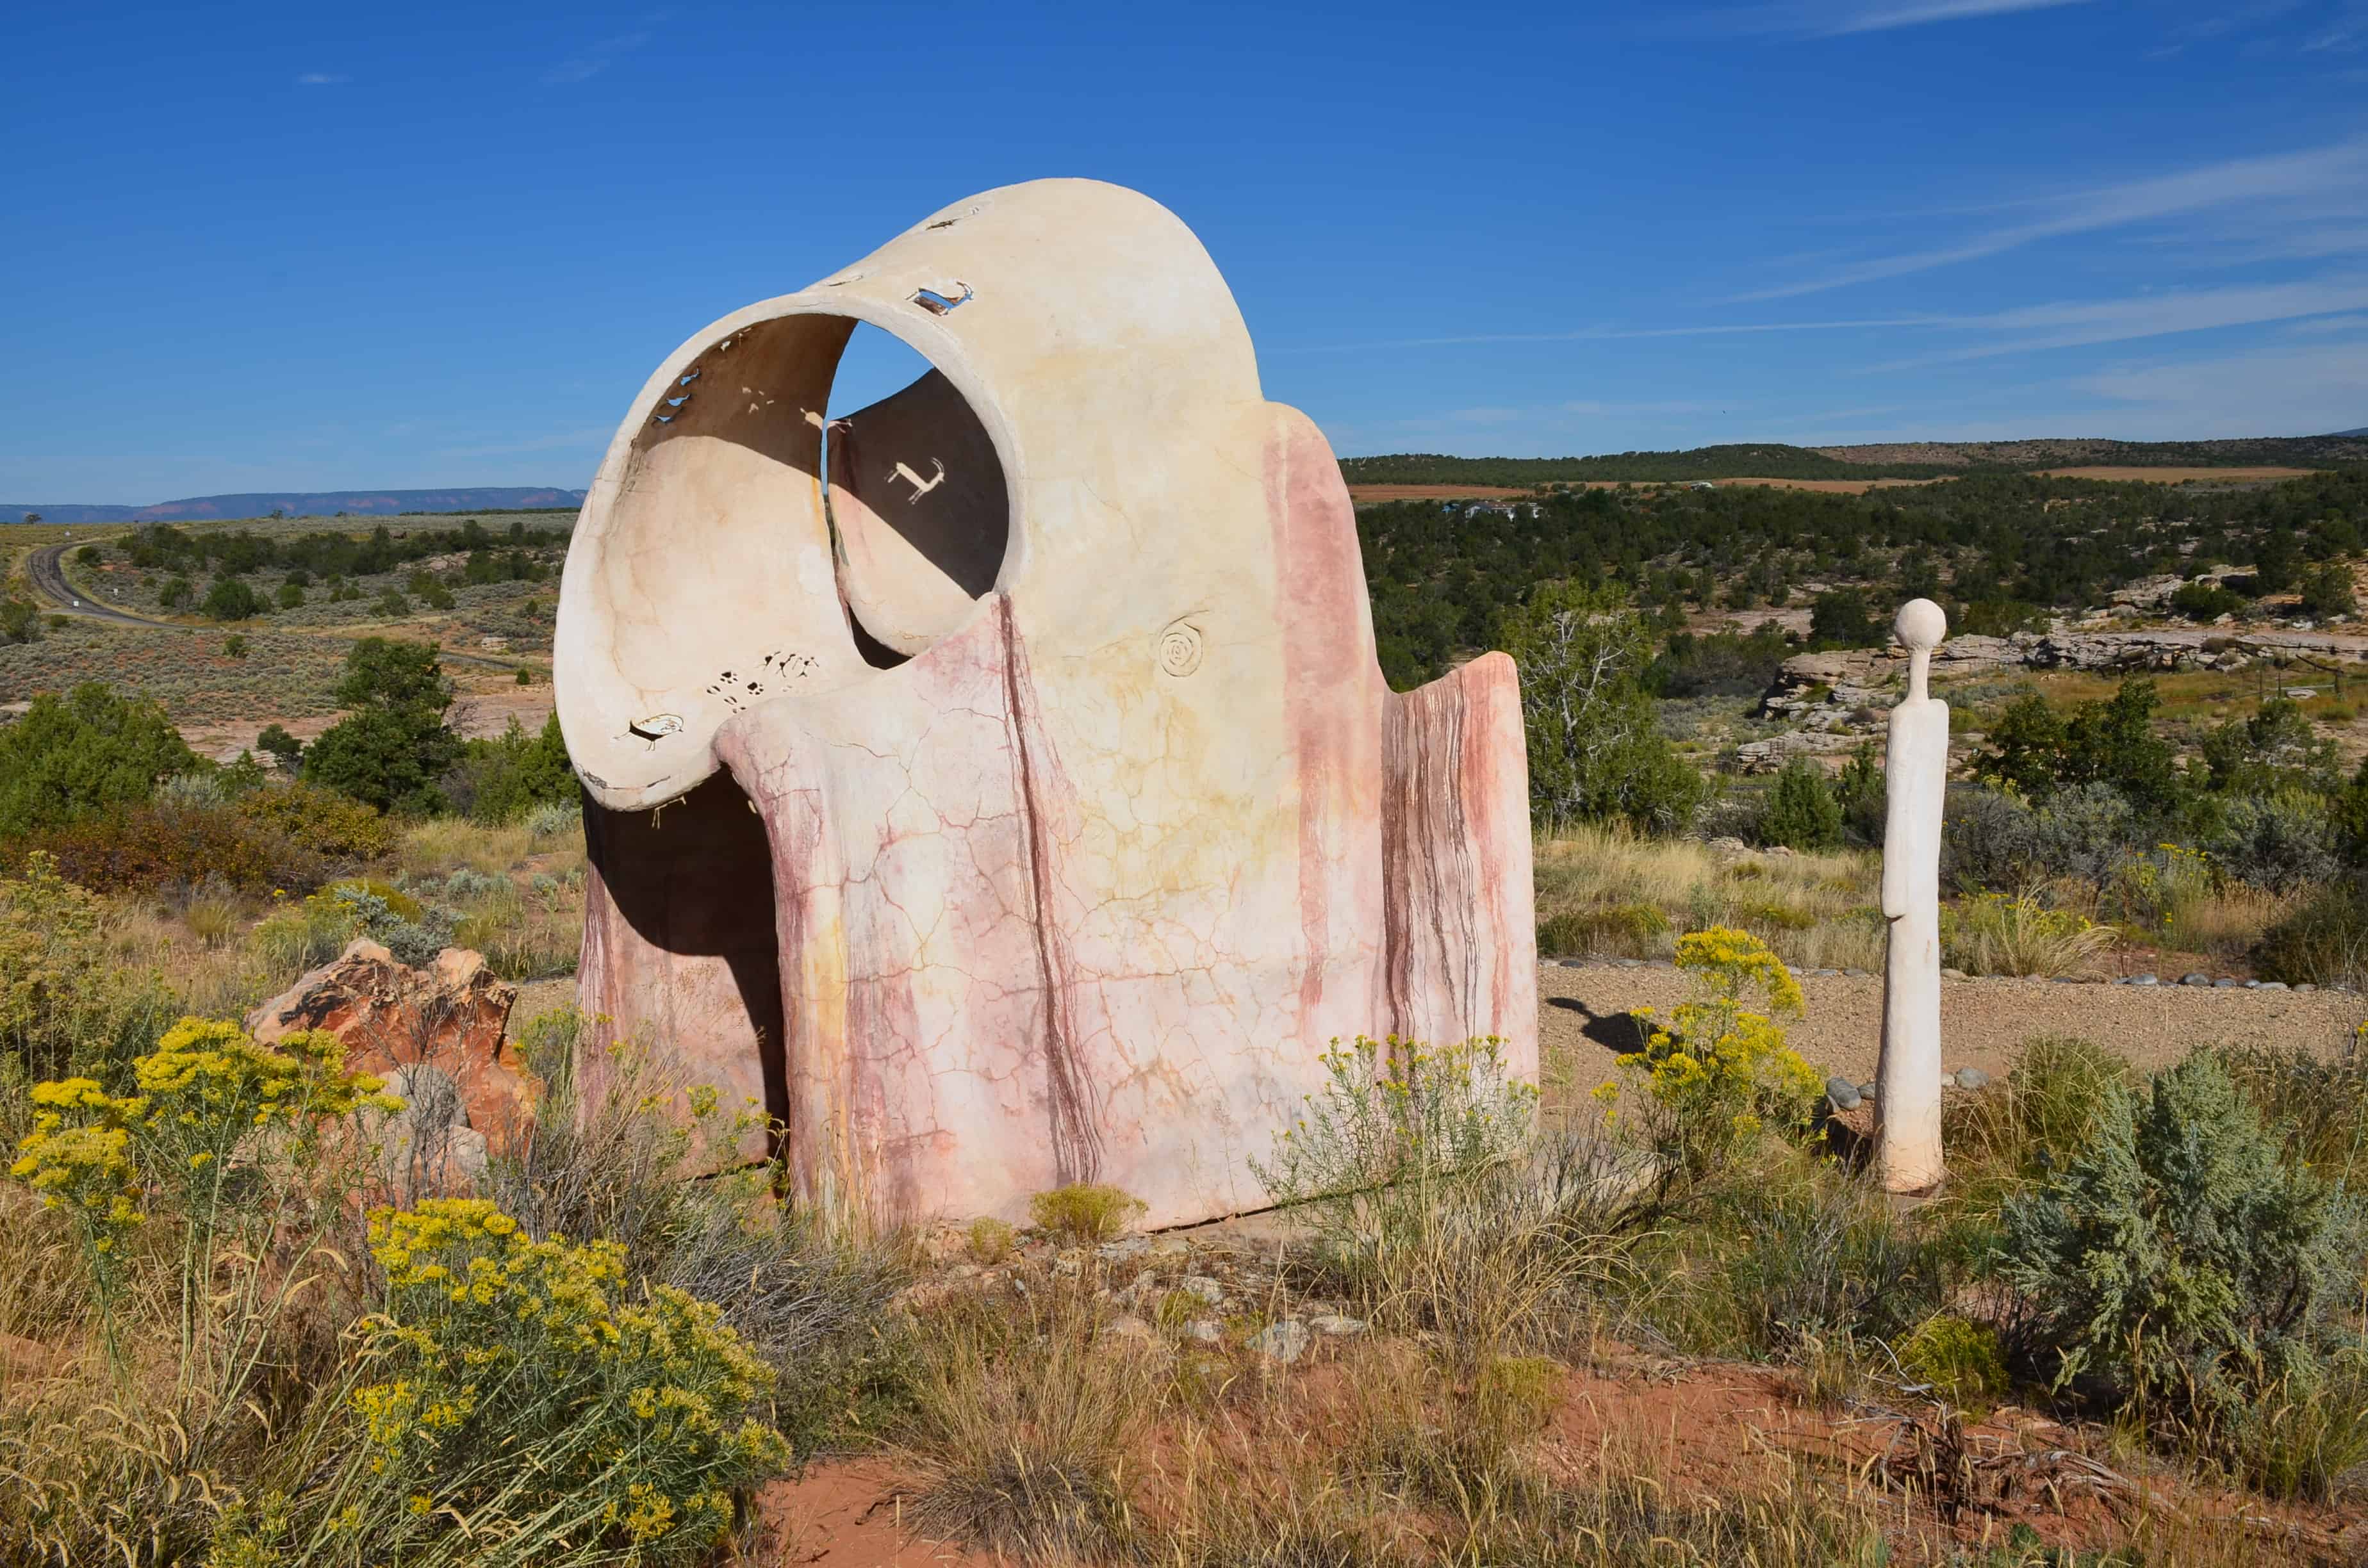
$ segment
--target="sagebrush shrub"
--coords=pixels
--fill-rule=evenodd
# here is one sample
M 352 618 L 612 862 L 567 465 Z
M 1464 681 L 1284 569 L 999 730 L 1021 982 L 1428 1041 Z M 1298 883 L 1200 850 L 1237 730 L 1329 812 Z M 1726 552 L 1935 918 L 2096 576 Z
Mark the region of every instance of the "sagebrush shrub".
M 2008 1379 L 1999 1335 L 1993 1327 L 1943 1312 L 1927 1319 L 1896 1348 L 1901 1369 L 1949 1400 L 1966 1404 L 1998 1396 L 2007 1392 Z
M 2157 1076 L 2144 1095 L 2108 1085 L 2087 1148 L 2041 1187 L 2008 1199 L 1999 1271 L 2033 1304 L 2032 1333 L 2059 1384 L 2072 1383 L 2117 1406 L 2142 1403 L 2155 1415 L 2208 1423 L 2226 1419 L 2272 1383 L 2317 1378 L 2322 1356 L 2336 1344 L 2336 1314 L 2354 1290 L 2362 1225 L 2350 1197 L 2282 1159 L 2278 1141 L 2265 1131 L 2216 1053 L 2201 1052 Z
M 1722 1310 L 1733 1312 L 1743 1347 L 1758 1354 L 1786 1354 L 1820 1340 L 1862 1341 L 1896 1339 L 1941 1301 L 1943 1284 L 1941 1250 L 1891 1213 L 1881 1194 L 1860 1181 L 1751 1184 L 1736 1192 L 1731 1220 L 1739 1236 L 1721 1272 Z
M 1964 893 L 2015 886 L 2044 872 L 2045 854 L 2036 813 L 2023 801 L 2001 791 L 1964 784 L 1952 784 L 1946 791 L 1941 858 L 1942 880 Z
M 1116 1239 L 1146 1207 L 1142 1201 L 1112 1186 L 1079 1183 L 1037 1194 L 1029 1200 L 1031 1218 L 1037 1228 L 1073 1243 L 1098 1244 Z
M 580 836 L 583 831 L 583 812 L 580 800 L 544 801 L 530 808 L 521 821 L 536 838 L 558 836 Z
M 336 791 L 301 781 L 255 790 L 238 800 L 237 810 L 244 818 L 269 828 L 299 846 L 331 860 L 372 860 L 388 853 L 393 846 L 393 835 L 384 817 L 370 806 Z
M 2055 791 L 2037 813 L 2038 868 L 2048 875 L 2071 878 L 2099 889 L 2110 882 L 2123 861 L 2136 854 L 2146 840 L 2145 824 L 2126 796 L 2108 783 L 2092 782 Z
M 51 1075 L 87 1074 L 115 1088 L 126 1086 L 131 1062 L 171 1018 L 174 1006 L 158 976 L 122 966 L 108 941 L 111 917 L 104 900 L 61 876 L 54 859 L 38 851 L 28 856 L 21 875 L 0 879 L 0 1088 Z
M 2282 893 L 2322 882 L 2334 876 L 2341 865 L 2337 832 L 2321 800 L 2294 790 L 2261 796 L 2239 796 L 2226 801 L 2206 847 L 2227 875 L 2245 884 Z

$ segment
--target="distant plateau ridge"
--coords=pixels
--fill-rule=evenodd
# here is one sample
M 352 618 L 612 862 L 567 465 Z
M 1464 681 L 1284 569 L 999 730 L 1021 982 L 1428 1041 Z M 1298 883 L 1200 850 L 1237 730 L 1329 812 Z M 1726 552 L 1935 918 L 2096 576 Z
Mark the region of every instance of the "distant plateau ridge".
M 1342 459 L 1339 466 L 1350 485 L 1477 484 L 1522 487 L 1551 483 L 1690 481 L 1750 477 L 1793 480 L 1935 479 L 1983 472 L 2034 472 L 2060 468 L 2320 468 L 2368 462 L 2368 426 L 2321 436 L 2149 442 L 2055 437 L 1989 442 L 1902 442 L 1808 448 L 1778 443 L 1740 443 L 1668 451 L 1640 451 L 1561 458 L 1464 457 L 1403 453 Z M 47 523 L 114 523 L 249 518 L 281 512 L 292 517 L 362 517 L 581 507 L 586 491 L 552 487 L 481 487 L 409 490 L 251 493 L 194 497 L 140 506 L 67 503 L 0 505 L 0 523 L 38 516 Z
M 478 487 L 467 488 L 232 494 L 175 500 L 144 506 L 79 504 L 0 504 L 0 521 L 21 521 L 36 514 L 43 522 L 63 524 L 195 520 L 260 517 L 279 510 L 290 516 L 380 516 L 579 507 L 586 495 L 585 491 L 548 487 Z

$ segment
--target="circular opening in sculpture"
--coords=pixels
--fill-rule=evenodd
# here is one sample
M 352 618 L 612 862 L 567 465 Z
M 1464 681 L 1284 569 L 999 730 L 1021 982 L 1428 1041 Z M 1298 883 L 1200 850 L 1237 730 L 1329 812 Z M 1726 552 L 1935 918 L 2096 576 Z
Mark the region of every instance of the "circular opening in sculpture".
M 1010 499 L 1000 459 L 983 422 L 949 380 L 915 350 L 886 331 L 858 322 L 835 369 L 825 435 L 825 492 L 841 593 L 860 651 L 876 666 L 901 663 L 956 629 L 997 579 L 1009 541 Z

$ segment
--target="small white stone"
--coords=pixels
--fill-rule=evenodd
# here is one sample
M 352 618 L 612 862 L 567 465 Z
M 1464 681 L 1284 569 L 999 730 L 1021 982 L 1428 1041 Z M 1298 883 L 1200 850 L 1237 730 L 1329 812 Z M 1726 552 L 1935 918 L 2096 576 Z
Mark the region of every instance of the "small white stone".
M 1199 1275 L 1184 1276 L 1178 1282 L 1177 1289 L 1210 1306 L 1221 1305 L 1227 1294 L 1222 1283 L 1212 1277 Z

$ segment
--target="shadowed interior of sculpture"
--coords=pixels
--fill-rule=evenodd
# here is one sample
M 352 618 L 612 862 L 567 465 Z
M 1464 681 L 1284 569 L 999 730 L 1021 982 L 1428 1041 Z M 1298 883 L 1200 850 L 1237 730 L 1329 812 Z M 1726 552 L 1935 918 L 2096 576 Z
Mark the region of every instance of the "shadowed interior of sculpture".
M 642 696 L 618 727 L 649 756 L 689 758 L 730 716 L 809 684 L 833 685 L 862 668 L 896 666 L 957 629 L 996 582 L 1011 536 L 1010 498 L 999 454 L 977 414 L 946 377 L 891 334 L 842 316 L 800 315 L 757 323 L 718 341 L 659 392 L 635 441 L 634 465 L 615 507 L 613 564 L 653 614 L 616 621 L 616 656 Z M 763 824 L 729 775 L 718 774 L 654 813 L 586 809 L 589 850 L 620 918 L 655 952 L 690 968 L 674 983 L 700 999 L 703 1031 L 738 1037 L 763 1065 L 768 1112 L 786 1117 L 781 995 L 769 851 Z M 825 413 L 842 381 L 860 397 L 914 374 L 908 384 L 836 420 Z M 956 284 L 947 308 L 970 297 Z
M 783 1051 L 783 1010 L 770 852 L 763 823 L 729 773 L 720 773 L 658 812 L 615 812 L 585 799 L 586 849 L 606 896 L 626 925 L 655 951 L 697 966 L 693 973 L 669 976 L 669 990 L 689 1008 L 687 1019 L 704 1038 L 746 1051 L 760 1063 L 767 1115 L 779 1125 L 790 1112 Z M 724 973 L 699 960 L 721 960 Z
M 932 367 L 896 392 L 828 423 L 825 434 L 828 513 L 835 537 L 841 594 L 855 629 L 895 662 L 916 653 L 962 624 L 974 601 L 994 587 L 1009 541 L 1010 499 L 999 456 L 978 415 L 941 372 Z M 878 329 L 859 326 L 842 360 L 877 361 Z M 864 650 L 874 665 L 884 660 Z

